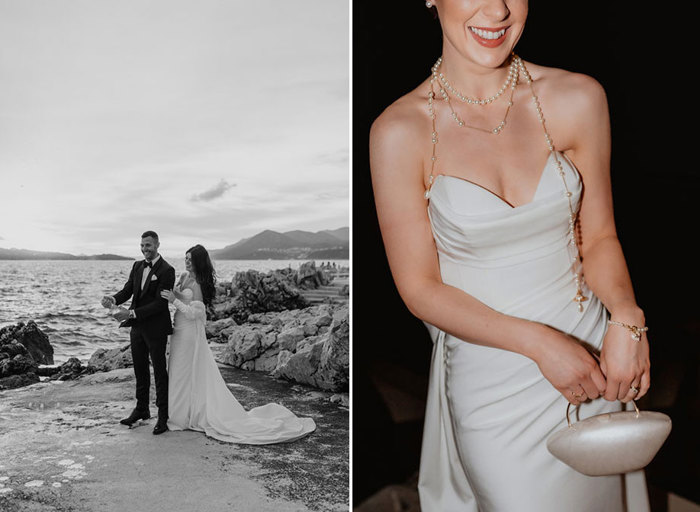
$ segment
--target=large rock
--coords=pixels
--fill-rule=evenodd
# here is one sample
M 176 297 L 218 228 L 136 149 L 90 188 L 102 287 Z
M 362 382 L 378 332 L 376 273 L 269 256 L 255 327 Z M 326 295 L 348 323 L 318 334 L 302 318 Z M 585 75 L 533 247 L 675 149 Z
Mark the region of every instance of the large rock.
M 336 392 L 346 391 L 348 387 L 349 361 L 349 340 L 348 307 L 324 304 L 306 308 L 275 313 L 270 312 L 250 314 L 248 323 L 233 327 L 228 343 L 224 349 L 217 352 L 217 358 L 220 362 L 248 370 L 268 372 L 274 376 Z
M 335 313 L 329 330 L 325 335 L 308 337 L 298 342 L 295 353 L 288 352 L 284 357 L 280 356 L 278 360 L 278 365 L 272 373 L 273 376 L 311 385 L 330 391 L 344 391 L 348 389 L 349 377 L 349 326 L 348 309 L 346 305 Z
M 327 285 L 330 281 L 328 274 L 322 269 L 317 269 L 314 260 L 302 263 L 298 271 L 297 283 L 301 289 L 316 289 L 323 285 Z
M 31 357 L 27 355 L 18 354 L 11 358 L 6 358 L 0 361 L 0 377 L 5 377 L 27 373 L 36 373 L 38 366 L 36 362 Z
M 236 305 L 233 300 L 221 299 L 219 297 L 213 305 L 213 312 L 214 318 L 225 318 L 234 313 L 236 309 Z
M 25 346 L 14 339 L 13 339 L 3 345 L 0 349 L 0 360 L 6 359 L 10 359 L 18 355 L 22 355 L 30 357 L 28 351 Z
M 329 335 L 324 344 L 318 370 L 315 376 L 317 386 L 323 389 L 338 391 L 347 390 L 349 385 L 349 310 L 345 306 L 334 315 L 334 320 L 331 326 Z
M 249 366 L 253 369 L 255 365 L 254 360 L 273 345 L 276 337 L 272 327 L 267 325 L 254 325 L 245 324 L 241 326 L 233 326 L 226 348 L 219 355 L 219 360 L 224 363 L 234 366 L 241 367 L 245 363 L 249 361 L 253 361 Z
M 230 296 L 217 296 L 213 307 L 215 318 L 230 316 L 239 324 L 245 322 L 250 314 L 299 308 L 307 305 L 296 284 L 296 273 L 290 269 L 285 269 L 262 273 L 252 270 L 236 273 L 231 283 Z
M 255 371 L 270 372 L 274 371 L 277 366 L 278 358 L 278 352 L 271 352 L 264 355 L 256 359 L 254 369 Z
M 305 332 L 303 326 L 295 326 L 284 330 L 277 337 L 277 342 L 281 349 L 292 351 L 295 351 L 298 342 L 299 342 L 305 338 Z
M 39 377 L 37 373 L 38 367 L 37 363 L 27 354 L 18 354 L 13 357 L 6 357 L 0 361 L 0 390 L 5 389 L 12 389 L 39 382 Z
M 36 373 L 31 372 L 27 373 L 0 378 L 0 390 L 13 389 L 37 383 L 40 381 L 39 377 Z
M 235 321 L 231 318 L 223 318 L 223 319 L 207 322 L 205 330 L 206 332 L 207 338 L 215 338 L 223 337 L 228 338 L 232 331 L 233 327 L 237 325 Z
M 329 311 L 328 306 L 316 306 L 305 309 L 251 314 L 247 323 L 230 327 L 231 331 L 226 348 L 218 354 L 218 358 L 221 362 L 242 368 L 245 362 L 252 361 L 246 368 L 265 371 L 272 367 L 278 353 L 282 350 L 295 351 L 297 343 L 309 336 L 318 333 L 325 328 L 323 324 L 331 322 L 332 318 Z M 266 360 L 256 363 L 254 360 L 259 358 Z
M 97 370 L 93 367 L 84 367 L 78 358 L 70 358 L 68 361 L 59 366 L 56 372 L 51 375 L 50 380 L 59 380 L 63 381 L 76 379 L 83 375 L 94 373 Z
M 237 365 L 254 359 L 261 353 L 261 346 L 262 334 L 258 329 L 253 330 L 251 329 L 235 338 L 233 349 L 234 358 L 232 364 Z
M 313 342 L 305 343 L 302 347 L 290 356 L 284 363 L 279 365 L 273 372 L 272 375 L 279 378 L 283 378 L 301 383 L 312 385 L 316 385 L 316 381 L 314 377 L 319 364 L 322 352 L 324 341 L 323 339 L 317 339 Z
M 15 341 L 23 345 L 29 354 L 36 363 L 50 365 L 54 364 L 54 351 L 46 334 L 38 328 L 37 324 L 33 320 L 26 323 L 21 322 L 13 325 L 4 327 L 0 329 L 0 352 L 3 352 L 5 345 L 10 344 Z
M 110 371 L 116 369 L 127 368 L 133 366 L 133 362 L 130 348 L 130 344 L 126 344 L 120 347 L 108 350 L 104 349 L 99 349 L 94 352 L 90 358 L 87 366 L 95 371 Z

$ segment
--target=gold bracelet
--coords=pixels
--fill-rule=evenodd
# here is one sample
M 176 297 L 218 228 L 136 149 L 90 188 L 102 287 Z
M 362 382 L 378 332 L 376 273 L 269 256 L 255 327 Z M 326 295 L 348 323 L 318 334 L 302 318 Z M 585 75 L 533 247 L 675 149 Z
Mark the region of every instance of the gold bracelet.
M 631 338 L 636 341 L 640 341 L 642 333 L 648 331 L 648 327 L 646 326 L 641 327 L 611 320 L 608 320 L 608 325 L 619 326 L 625 328 L 631 332 Z

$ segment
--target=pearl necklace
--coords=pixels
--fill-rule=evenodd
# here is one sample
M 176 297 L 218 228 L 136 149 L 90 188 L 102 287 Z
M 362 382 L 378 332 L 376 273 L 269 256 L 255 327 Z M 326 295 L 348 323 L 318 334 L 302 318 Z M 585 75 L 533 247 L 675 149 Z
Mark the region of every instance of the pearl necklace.
M 486 105 L 491 103 L 498 99 L 505 91 L 510 86 L 513 81 L 516 81 L 519 70 L 518 62 L 520 58 L 514 57 L 511 62 L 508 75 L 504 83 L 496 94 L 488 98 L 483 99 L 475 98 L 471 98 L 454 89 L 442 72 L 438 73 L 438 70 L 442 62 L 442 57 L 441 55 L 431 69 L 433 78 L 438 79 L 445 88 L 464 103 L 480 105 Z
M 438 80 L 444 85 L 440 87 L 439 91 L 443 99 L 447 104 L 451 112 L 451 116 L 458 126 L 478 130 L 487 133 L 498 135 L 505 127 L 508 115 L 513 104 L 513 100 L 514 92 L 518 82 L 520 69 L 519 64 L 521 59 L 514 55 L 511 61 L 508 78 L 497 94 L 485 100 L 474 100 L 465 97 L 451 87 L 449 83 L 442 73 L 437 73 L 442 61 L 442 57 L 440 57 L 432 69 L 432 77 L 430 81 L 432 93 L 433 89 L 433 83 Z M 488 104 L 496 100 L 508 86 L 511 90 L 510 96 L 503 119 L 494 129 L 488 129 L 468 124 L 457 114 L 451 102 L 447 89 L 455 94 L 464 102 L 482 105 Z
M 552 139 L 547 130 L 539 99 L 534 91 L 533 81 L 522 60 L 513 53 L 513 62 L 517 62 L 518 73 L 512 86 L 513 91 L 521 73 L 529 86 L 533 103 L 539 120 L 542 126 L 547 146 L 554 160 L 557 171 L 563 183 L 564 195 L 567 199 L 569 212 L 569 228 L 567 233 L 568 239 L 567 247 L 574 249 L 570 252 L 571 262 L 571 268 L 577 293 L 572 300 L 576 303 L 579 313 L 584 311 L 583 302 L 590 299 L 582 293 L 583 279 L 581 259 L 576 239 L 576 223 L 577 217 L 572 200 L 572 194 L 567 185 L 563 167 L 555 149 Z M 432 143 L 431 168 L 428 185 L 424 195 L 426 199 L 430 199 L 430 192 L 433 184 L 435 163 L 437 161 L 436 148 L 438 141 L 438 136 L 436 128 L 436 118 L 433 103 L 434 98 L 433 83 L 435 79 L 435 73 L 430 82 L 430 90 L 428 96 L 428 110 L 432 125 L 431 139 Z M 512 91 L 509 107 L 512 106 Z

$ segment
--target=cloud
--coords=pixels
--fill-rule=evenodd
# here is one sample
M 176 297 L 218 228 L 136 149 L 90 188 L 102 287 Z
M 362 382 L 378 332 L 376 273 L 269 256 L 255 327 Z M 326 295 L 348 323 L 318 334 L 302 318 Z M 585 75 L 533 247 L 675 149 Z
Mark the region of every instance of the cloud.
M 229 189 L 236 186 L 236 184 L 230 184 L 222 178 L 219 183 L 213 187 L 203 192 L 196 194 L 191 197 L 191 201 L 195 202 L 204 201 L 210 201 L 220 197 Z
M 349 164 L 349 151 L 346 147 L 332 152 L 328 152 L 316 155 L 313 160 L 314 164 L 326 166 L 328 165 L 336 167 L 347 168 Z

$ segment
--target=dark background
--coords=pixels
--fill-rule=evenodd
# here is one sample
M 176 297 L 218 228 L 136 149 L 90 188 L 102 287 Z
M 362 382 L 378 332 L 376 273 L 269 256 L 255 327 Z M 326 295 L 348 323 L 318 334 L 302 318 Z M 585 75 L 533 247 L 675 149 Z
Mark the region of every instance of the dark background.
M 672 13 L 660 3 L 649 13 L 629 2 L 611 1 L 568 2 L 532 0 L 528 23 L 515 52 L 528 61 L 592 75 L 607 91 L 612 127 L 612 178 L 618 233 L 628 262 L 639 304 L 645 310 L 652 352 L 652 389 L 639 406 L 668 413 L 674 421 L 673 433 L 647 471 L 654 510 L 665 511 L 665 492 L 671 491 L 700 503 L 700 452 L 696 435 L 700 418 L 698 362 L 700 335 L 698 274 L 695 259 L 697 210 L 700 173 L 696 161 L 698 106 L 692 74 L 697 66 L 692 31 L 682 4 Z M 384 108 L 424 80 L 441 51 L 440 24 L 420 0 L 385 0 L 381 2 L 354 2 L 353 23 L 353 391 L 353 501 L 356 506 L 381 488 L 415 477 L 419 461 L 422 418 L 432 344 L 422 324 L 408 313 L 397 294 L 387 264 L 374 209 L 367 152 L 369 127 Z

